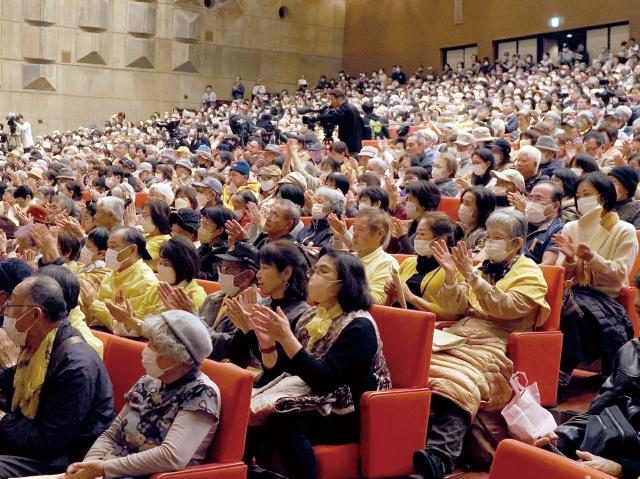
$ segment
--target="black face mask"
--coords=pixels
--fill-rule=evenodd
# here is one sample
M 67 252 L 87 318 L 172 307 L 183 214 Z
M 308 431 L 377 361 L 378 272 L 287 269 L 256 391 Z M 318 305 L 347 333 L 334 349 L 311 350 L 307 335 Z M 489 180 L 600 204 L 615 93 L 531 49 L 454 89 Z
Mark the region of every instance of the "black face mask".
M 500 207 L 506 207 L 510 206 L 509 200 L 508 200 L 507 196 L 496 196 L 496 205 Z

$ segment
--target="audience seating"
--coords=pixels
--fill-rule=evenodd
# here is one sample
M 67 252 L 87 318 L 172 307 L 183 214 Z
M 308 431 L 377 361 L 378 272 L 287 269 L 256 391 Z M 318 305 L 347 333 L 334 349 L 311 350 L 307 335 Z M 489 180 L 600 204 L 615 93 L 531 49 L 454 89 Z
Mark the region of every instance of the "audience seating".
M 391 372 L 393 390 L 365 393 L 361 399 L 361 443 L 332 446 L 321 445 L 314 448 L 318 464 L 318 478 L 325 479 L 362 477 L 375 478 L 410 475 L 413 471 L 412 458 L 413 451 L 424 447 L 426 435 L 431 393 L 426 387 L 428 378 L 434 322 L 435 318 L 431 313 L 404 310 L 376 305 L 371 310 L 379 329 L 388 366 Z
M 456 222 L 460 219 L 458 217 L 458 212 L 460 205 L 460 198 L 454 197 L 446 197 L 442 196 L 437 211 L 443 212 L 447 214 L 451 220 Z
M 367 146 L 369 147 L 373 147 L 378 148 L 379 140 L 363 140 L 362 142 L 362 146 L 363 148 Z
M 135 204 L 136 208 L 141 209 L 142 209 L 146 202 L 147 202 L 149 194 L 148 192 L 137 192 L 135 196 Z
M 215 381 L 220 390 L 222 407 L 219 426 L 213 443 L 210 448 L 206 464 L 189 467 L 182 471 L 156 474 L 151 477 L 155 479 L 246 479 L 247 467 L 242 461 L 245 445 L 253 380 L 252 374 L 233 365 L 206 360 L 202 367 L 203 372 Z M 95 335 L 104 342 L 104 362 L 113 384 L 116 407 L 118 411 L 124 406 L 124 395 L 130 388 L 144 373 L 141 361 L 141 352 L 146 344 L 108 334 L 94 331 Z
M 629 284 L 632 285 L 634 284 L 634 279 L 636 275 L 640 270 L 640 254 L 638 254 L 633 265 L 628 277 Z M 639 244 L 640 242 L 640 230 L 636 230 L 636 233 Z
M 578 462 L 567 458 L 515 440 L 508 439 L 500 442 L 489 475 L 489 479 L 584 479 L 588 476 L 592 479 L 612 479 L 612 476 L 591 468 L 587 468 Z
M 310 225 L 312 221 L 312 217 L 310 216 L 302 216 L 300 219 L 304 225 L 305 227 Z
M 637 293 L 637 288 L 633 287 L 621 288 L 618 298 L 618 302 L 620 302 L 627 312 L 632 324 L 634 332 L 634 337 L 639 337 L 640 331 L 638 323 L 638 316 L 637 312 L 635 308 L 635 301 Z
M 220 286 L 218 282 L 211 281 L 199 279 L 196 279 L 196 282 L 204 289 L 206 294 L 208 295 L 219 291 L 220 290 Z

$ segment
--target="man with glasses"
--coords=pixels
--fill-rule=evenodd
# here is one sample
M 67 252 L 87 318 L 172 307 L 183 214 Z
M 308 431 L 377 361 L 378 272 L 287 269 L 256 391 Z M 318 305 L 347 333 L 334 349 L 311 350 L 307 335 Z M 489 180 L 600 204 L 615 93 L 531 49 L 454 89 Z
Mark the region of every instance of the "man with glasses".
M 555 265 L 558 255 L 555 242 L 552 238 L 556 234 L 561 233 L 564 225 L 561 216 L 561 205 L 563 193 L 559 187 L 548 181 L 536 183 L 527 199 L 524 213 L 528 222 L 528 232 L 526 240 L 526 255 L 537 263 L 547 265 Z
M 23 260 L 15 258 L 11 258 L 5 261 L 0 261 L 0 327 L 3 323 L 3 309 L 4 305 L 9 299 L 15 287 L 23 280 L 33 274 L 31 267 Z M 0 368 L 9 367 L 15 365 L 19 349 L 7 335 L 4 329 L 0 329 Z M 6 237 L 0 231 L 0 244 L 3 238 L 6 242 Z M 5 251 L 0 251 L 0 254 L 5 253 Z
M 96 353 L 76 332 L 68 322 L 63 292 L 58 283 L 51 278 L 36 276 L 25 279 L 14 290 L 9 300 L 3 306 L 4 322 L 3 327 L 7 334 L 20 349 L 17 366 L 0 370 L 0 390 L 7 399 L 0 412 L 0 478 L 63 473 L 69 464 L 81 460 L 94 441 L 110 424 L 114 417 L 113 389 L 104 365 Z

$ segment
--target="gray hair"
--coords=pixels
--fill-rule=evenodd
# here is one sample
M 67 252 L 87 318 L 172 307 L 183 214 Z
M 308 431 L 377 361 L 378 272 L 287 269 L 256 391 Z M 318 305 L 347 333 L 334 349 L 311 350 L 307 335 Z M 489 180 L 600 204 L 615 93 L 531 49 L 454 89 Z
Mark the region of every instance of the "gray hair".
M 195 366 L 195 363 L 185 346 L 178 340 L 171 330 L 167 322 L 160 316 L 152 316 L 145 318 L 142 327 L 143 336 L 152 341 L 157 349 L 159 354 L 168 356 L 174 360 L 189 366 Z
M 283 206 L 286 212 L 285 217 L 286 220 L 292 220 L 292 229 L 299 223 L 301 215 L 300 211 L 300 207 L 291 201 L 287 199 L 280 199 L 275 202 L 273 206 Z
M 114 219 L 121 223 L 124 219 L 125 202 L 122 199 L 112 196 L 106 197 L 100 199 L 97 204 L 97 208 L 103 208 L 110 212 Z
M 155 192 L 165 197 L 165 200 L 168 205 L 172 204 L 174 200 L 174 194 L 171 185 L 168 183 L 154 183 L 149 189 L 149 194 Z
M 427 140 L 423 135 L 413 134 L 412 134 L 407 138 L 409 139 L 413 139 L 418 143 L 421 145 L 425 145 Z
M 345 208 L 345 197 L 343 193 L 339 190 L 326 187 L 321 187 L 316 191 L 315 195 L 324 197 L 328 200 L 328 204 L 324 205 L 331 211 L 329 212 L 339 215 L 343 215 Z
M 55 200 L 62 209 L 66 210 L 68 215 L 76 219 L 81 219 L 81 211 L 78 205 L 73 200 L 62 194 L 58 194 Z
M 493 212 L 488 218 L 486 222 L 486 227 L 495 226 L 500 227 L 508 231 L 512 239 L 519 238 L 523 239 L 522 248 L 524 248 L 527 234 L 528 224 L 525 215 L 518 211 L 507 211 L 499 210 Z
M 384 173 L 386 173 L 389 167 L 388 163 L 380 158 L 376 157 L 374 157 L 369 160 L 367 164 L 368 167 L 372 167 L 380 169 Z
M 520 148 L 517 154 L 516 159 L 520 158 L 520 156 L 525 155 L 529 155 L 533 157 L 536 163 L 536 166 L 539 166 L 542 158 L 542 154 L 540 150 L 535 147 L 531 145 L 525 145 Z

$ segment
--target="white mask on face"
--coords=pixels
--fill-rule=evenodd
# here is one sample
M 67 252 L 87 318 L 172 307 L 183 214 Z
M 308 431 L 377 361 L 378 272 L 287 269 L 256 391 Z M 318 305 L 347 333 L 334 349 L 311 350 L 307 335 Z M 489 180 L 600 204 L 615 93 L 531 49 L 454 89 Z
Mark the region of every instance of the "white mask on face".
M 487 168 L 484 165 L 480 164 L 474 164 L 476 165 L 472 165 L 472 172 L 477 176 L 481 176 L 485 174 Z
M 466 225 L 471 225 L 471 224 L 473 220 L 473 214 L 472 209 L 465 205 L 461 205 L 458 211 L 458 216 L 461 222 Z
M 444 179 L 448 176 L 445 170 L 441 168 L 437 168 L 435 166 L 432 170 L 432 179 L 436 181 Z
M 265 180 L 267 181 L 262 181 L 260 182 L 261 188 L 263 192 L 267 192 L 272 190 L 275 184 L 275 181 L 273 180 Z
M 601 206 L 598 201 L 598 196 L 590 196 L 577 199 L 577 205 L 579 213 L 583 216 L 595 209 Z
M 534 225 L 538 225 L 544 222 L 548 218 L 544 213 L 546 206 L 537 203 L 531 202 L 527 202 L 525 208 L 525 215 L 528 222 Z
M 507 188 L 505 187 L 499 187 L 497 186 L 493 188 L 493 192 L 495 196 L 506 196 L 507 194 Z
M 158 270 L 158 276 L 160 281 L 165 282 L 171 285 L 176 285 L 176 272 L 172 267 L 159 264 L 157 268 Z
M 162 174 L 158 173 L 154 175 L 156 180 L 162 182 L 160 181 L 164 181 L 164 178 Z
M 157 361 L 157 353 L 150 349 L 149 347 L 145 347 L 142 352 L 142 363 L 147 375 L 157 379 L 165 373 L 170 368 L 164 369 L 158 366 Z
M 106 252 L 105 259 L 106 267 L 114 271 L 118 271 L 122 265 L 123 261 L 120 261 L 117 259 L 120 253 L 121 252 L 110 248 Z M 125 247 L 122 251 L 124 251 Z
M 520 142 L 520 146 L 524 146 L 531 145 L 531 140 L 529 139 L 521 139 Z
M 155 229 L 155 225 L 153 223 L 151 219 L 145 219 L 142 224 L 143 231 L 148 234 L 152 233 Z
M 16 328 L 16 323 L 31 311 L 29 310 L 18 318 L 16 318 L 9 316 L 4 315 L 4 320 L 2 328 L 6 331 L 5 332 L 12 342 L 21 348 L 25 346 L 28 332 L 30 328 L 23 332 L 18 331 Z
M 190 208 L 191 204 L 190 203 L 187 199 L 183 198 L 178 198 L 177 200 L 176 198 L 174 205 L 177 210 L 185 208 Z
M 429 257 L 432 256 L 432 240 L 424 240 L 414 239 L 414 249 L 417 255 L 421 256 L 425 256 Z
M 237 220 L 240 220 L 244 215 L 244 210 L 242 209 L 234 209 L 233 212 Z
M 507 248 L 507 240 L 501 239 L 503 240 L 486 240 L 485 245 L 485 253 L 487 258 L 494 263 L 498 263 L 502 262 L 509 256 L 509 252 Z
M 408 217 L 412 219 L 415 219 L 418 215 L 417 207 L 415 203 L 411 201 L 407 201 L 406 205 L 405 206 L 405 211 Z
M 115 181 L 114 177 L 107 177 L 105 180 L 105 185 L 110 189 L 114 186 L 115 182 Z
M 200 208 L 204 208 L 208 201 L 208 197 L 205 194 L 201 193 L 197 193 L 196 196 L 196 200 Z
M 312 217 L 314 220 L 318 220 L 324 218 L 325 214 L 324 215 L 323 205 L 318 203 L 314 203 L 312 207 Z
M 83 264 L 88 265 L 92 263 L 93 252 L 87 248 L 86 244 L 81 250 L 80 253 L 79 259 L 78 261 Z
M 218 170 L 220 170 L 224 169 L 225 165 L 225 163 L 221 161 L 215 161 L 214 164 L 214 168 Z
M 218 277 L 218 281 L 220 286 L 220 289 L 224 292 L 226 296 L 232 297 L 236 295 L 240 288 L 234 284 L 235 282 L 235 275 L 229 274 L 219 273 Z

